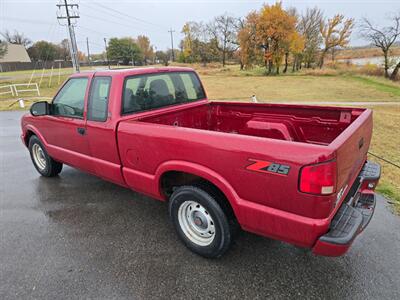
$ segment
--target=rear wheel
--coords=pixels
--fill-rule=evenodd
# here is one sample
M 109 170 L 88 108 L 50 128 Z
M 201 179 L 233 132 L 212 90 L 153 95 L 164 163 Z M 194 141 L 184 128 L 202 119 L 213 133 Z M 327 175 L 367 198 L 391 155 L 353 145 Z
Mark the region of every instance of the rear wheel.
M 233 239 L 233 231 L 229 219 L 215 197 L 211 193 L 196 186 L 183 186 L 176 189 L 170 197 L 169 206 L 169 213 L 173 224 L 179 237 L 188 248 L 195 253 L 208 258 L 212 258 L 219 257 L 225 253 L 229 248 Z
M 57 175 L 61 172 L 63 164 L 52 159 L 47 153 L 43 145 L 37 136 L 33 135 L 29 141 L 29 148 L 31 159 L 36 169 L 42 176 L 49 177 L 53 177 Z

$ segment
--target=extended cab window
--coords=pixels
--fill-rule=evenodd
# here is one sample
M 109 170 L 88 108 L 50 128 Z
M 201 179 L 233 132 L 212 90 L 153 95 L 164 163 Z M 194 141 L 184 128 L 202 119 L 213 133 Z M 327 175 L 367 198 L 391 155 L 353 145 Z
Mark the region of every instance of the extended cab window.
M 77 117 L 82 118 L 84 109 L 84 102 L 88 78 L 84 77 L 74 78 L 69 79 L 67 83 L 63 87 L 60 91 L 55 98 L 53 102 L 53 115 L 59 115 L 64 116 Z
M 94 77 L 91 84 L 89 100 L 88 105 L 88 120 L 99 121 L 106 121 L 108 113 L 108 100 L 111 81 L 111 77 Z
M 129 77 L 125 80 L 123 96 L 123 113 L 128 113 L 142 111 L 177 104 L 191 102 L 205 98 L 205 94 L 200 82 L 194 72 L 171 72 L 167 73 L 140 75 Z

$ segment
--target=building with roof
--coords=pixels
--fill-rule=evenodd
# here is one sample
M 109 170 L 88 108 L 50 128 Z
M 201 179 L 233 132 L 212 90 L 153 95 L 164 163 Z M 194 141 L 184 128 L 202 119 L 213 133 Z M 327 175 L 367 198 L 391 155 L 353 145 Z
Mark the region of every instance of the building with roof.
M 16 44 L 12 44 L 8 43 L 7 46 L 7 51 L 4 57 L 0 58 L 0 63 L 21 62 L 31 62 L 31 60 L 24 46 L 22 45 Z

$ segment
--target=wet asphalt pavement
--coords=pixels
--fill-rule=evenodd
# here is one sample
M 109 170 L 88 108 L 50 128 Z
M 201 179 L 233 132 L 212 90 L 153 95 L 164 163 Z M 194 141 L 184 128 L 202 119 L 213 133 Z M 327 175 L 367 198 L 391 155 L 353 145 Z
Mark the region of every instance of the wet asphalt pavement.
M 32 165 L 27 150 L 19 140 L 20 130 L 19 126 L 20 112 L 1 112 L 0 120 L 0 299 L 21 299 L 30 298 L 53 299 L 89 299 L 210 298 L 283 298 L 374 299 L 400 299 L 400 218 L 392 214 L 386 201 L 380 197 L 375 215 L 366 231 L 357 239 L 347 256 L 337 258 L 315 257 L 307 250 L 247 233 L 241 232 L 231 250 L 219 260 L 206 260 L 190 252 L 181 244 L 169 222 L 165 204 L 68 167 L 56 178 L 41 178 Z

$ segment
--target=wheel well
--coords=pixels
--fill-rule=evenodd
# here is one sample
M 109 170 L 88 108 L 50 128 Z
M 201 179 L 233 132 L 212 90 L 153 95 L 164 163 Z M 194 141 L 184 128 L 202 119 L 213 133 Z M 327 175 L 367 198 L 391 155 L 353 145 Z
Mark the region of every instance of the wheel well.
M 166 197 L 168 199 L 177 187 L 190 185 L 192 186 L 196 186 L 206 191 L 211 194 L 221 207 L 230 219 L 237 220 L 232 207 L 229 201 L 225 195 L 218 187 L 208 180 L 202 177 L 189 173 L 178 171 L 168 171 L 162 175 L 160 183 L 161 183 L 161 189 L 163 193 Z
M 26 133 L 24 140 L 26 146 L 30 145 L 29 144 L 29 141 L 32 136 L 36 134 L 32 131 L 30 130 L 29 129 Z

